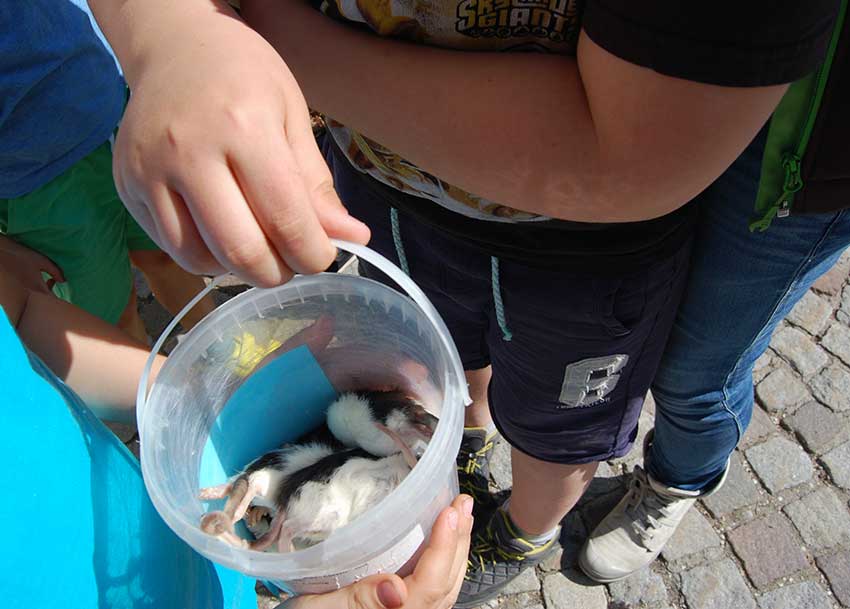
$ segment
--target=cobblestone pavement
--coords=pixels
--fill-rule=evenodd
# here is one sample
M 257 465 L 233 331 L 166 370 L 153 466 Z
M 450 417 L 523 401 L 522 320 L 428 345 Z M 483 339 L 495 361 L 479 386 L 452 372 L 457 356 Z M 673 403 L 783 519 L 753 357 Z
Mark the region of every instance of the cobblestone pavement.
M 491 609 L 821 609 L 850 608 L 850 362 L 850 254 L 845 254 L 836 266 L 811 289 L 774 334 L 769 351 L 757 362 L 754 378 L 757 404 L 750 428 L 734 454 L 729 479 L 721 491 L 697 504 L 654 565 L 621 582 L 605 586 L 591 583 L 575 567 L 577 551 L 589 531 L 624 494 L 631 469 L 642 461 L 642 438 L 653 425 L 654 405 L 650 397 L 640 421 L 640 436 L 631 455 L 603 465 L 588 492 L 564 522 L 560 552 L 513 583 L 503 596 L 487 605 Z M 164 327 L 167 317 L 140 283 L 140 306 L 153 336 Z M 507 444 L 499 443 L 492 474 L 494 490 L 507 490 L 511 486 Z M 236 285 L 219 288 L 216 298 L 222 301 L 244 288 Z M 132 430 L 124 430 L 125 438 L 133 448 Z M 274 605 L 266 596 L 262 606 Z

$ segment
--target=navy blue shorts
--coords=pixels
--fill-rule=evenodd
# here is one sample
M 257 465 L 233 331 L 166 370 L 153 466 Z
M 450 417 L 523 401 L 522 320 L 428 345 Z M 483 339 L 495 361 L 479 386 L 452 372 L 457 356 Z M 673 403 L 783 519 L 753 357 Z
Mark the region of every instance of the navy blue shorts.
M 571 465 L 605 460 L 627 454 L 634 440 L 643 401 L 658 366 L 685 283 L 690 247 L 690 239 L 672 255 L 640 270 L 600 277 L 585 273 L 539 268 L 503 259 L 498 261 L 462 241 L 397 210 L 397 240 L 393 235 L 391 199 L 379 196 L 364 181 L 373 179 L 356 172 L 332 145 L 324 146 L 338 193 L 351 214 L 367 224 L 373 232 L 369 246 L 400 265 L 402 250 L 410 275 L 425 292 L 444 319 L 467 371 L 493 366 L 488 402 L 498 430 L 513 447 L 540 460 Z M 393 285 L 382 273 L 361 263 L 361 273 Z

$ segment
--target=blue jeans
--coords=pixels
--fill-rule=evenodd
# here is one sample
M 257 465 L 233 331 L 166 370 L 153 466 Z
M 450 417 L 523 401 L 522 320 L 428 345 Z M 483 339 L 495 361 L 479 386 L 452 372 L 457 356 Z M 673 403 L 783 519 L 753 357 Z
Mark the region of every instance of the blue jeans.
M 767 348 L 774 329 L 819 276 L 830 268 L 850 242 L 850 209 L 836 213 L 778 218 L 767 231 L 751 233 L 748 227 L 758 186 L 765 133 L 761 134 L 726 172 L 701 195 L 702 209 L 692 256 L 690 275 L 683 300 L 652 388 L 657 404 L 654 441 L 647 457 L 649 472 L 660 482 L 685 490 L 706 490 L 721 474 L 751 419 L 753 404 L 752 368 L 755 361 Z

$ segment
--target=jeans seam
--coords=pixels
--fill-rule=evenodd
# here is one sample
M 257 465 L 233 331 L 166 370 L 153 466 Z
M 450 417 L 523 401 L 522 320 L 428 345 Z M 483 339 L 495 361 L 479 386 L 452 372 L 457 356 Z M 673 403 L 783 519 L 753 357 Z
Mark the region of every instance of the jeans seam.
M 799 284 L 801 274 L 814 258 L 816 253 L 832 232 L 835 226 L 844 214 L 844 209 L 835 215 L 818 240 L 812 247 L 806 257 L 799 265 L 792 276 L 781 297 L 777 302 L 761 329 L 752 339 L 746 349 L 742 352 L 724 380 L 723 387 L 723 408 L 731 415 L 735 422 L 738 435 L 736 444 L 741 440 L 743 433 L 739 417 L 729 406 L 729 387 L 730 379 L 739 371 L 741 364 L 752 349 L 754 345 L 761 337 L 763 332 L 771 323 L 777 313 L 787 301 L 789 296 Z

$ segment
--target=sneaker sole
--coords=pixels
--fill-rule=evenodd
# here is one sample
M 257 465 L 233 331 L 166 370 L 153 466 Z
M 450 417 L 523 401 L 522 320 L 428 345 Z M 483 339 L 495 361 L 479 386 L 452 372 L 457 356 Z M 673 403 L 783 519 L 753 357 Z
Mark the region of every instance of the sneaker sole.
M 453 606 L 454 609 L 473 609 L 478 607 L 498 597 L 501 592 L 501 590 L 492 595 L 488 595 L 478 600 L 465 602 L 456 602 Z
M 456 609 L 473 609 L 489 602 L 499 597 L 510 583 L 510 580 L 500 587 L 472 600 L 462 601 L 456 601 L 452 608 Z M 556 542 L 550 549 L 542 555 L 538 561 L 526 568 L 535 569 L 537 565 L 544 561 L 562 547 Z

